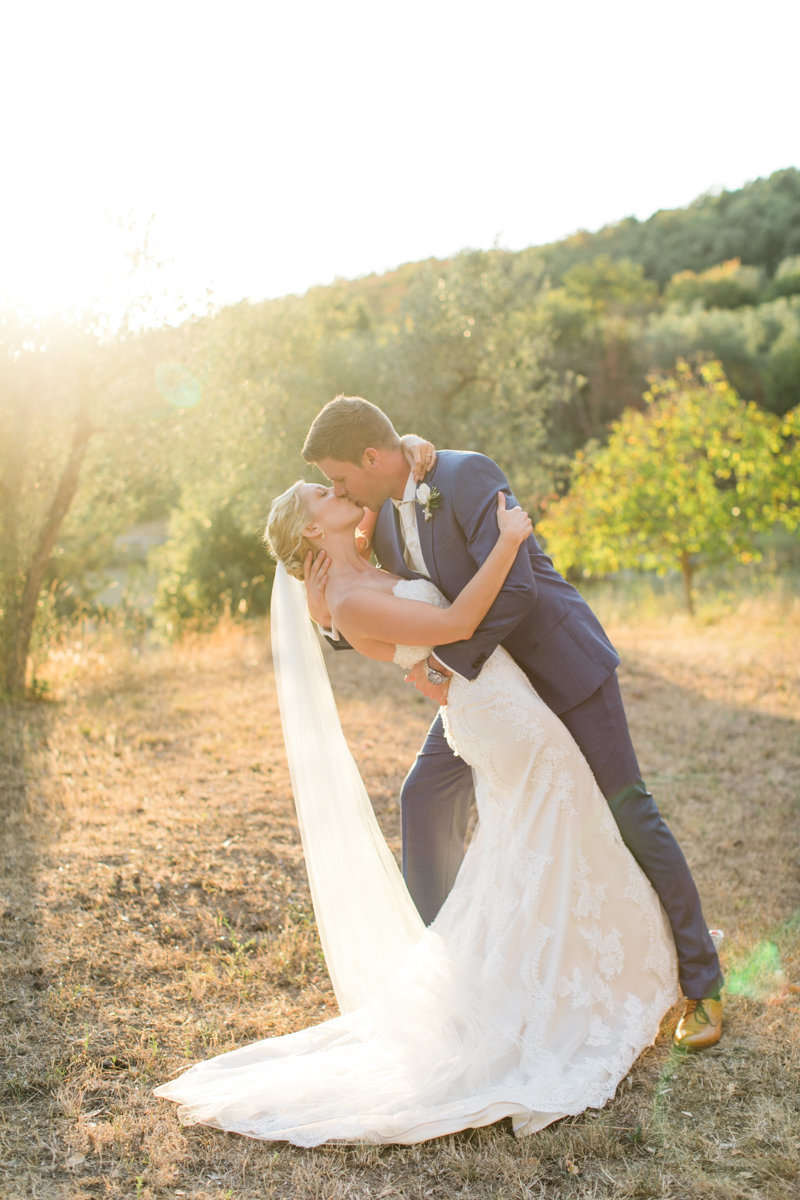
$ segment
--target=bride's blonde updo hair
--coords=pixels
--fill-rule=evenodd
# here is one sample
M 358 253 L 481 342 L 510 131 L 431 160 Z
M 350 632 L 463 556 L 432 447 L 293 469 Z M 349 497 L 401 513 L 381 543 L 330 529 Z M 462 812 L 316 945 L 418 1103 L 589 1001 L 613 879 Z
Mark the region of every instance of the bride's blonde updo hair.
M 301 498 L 300 490 L 304 483 L 303 479 L 298 481 L 273 500 L 265 529 L 264 540 L 273 557 L 283 563 L 288 573 L 297 579 L 304 580 L 303 564 L 306 556 L 312 547 L 309 541 L 304 537 L 303 532 L 309 522 L 310 515 Z

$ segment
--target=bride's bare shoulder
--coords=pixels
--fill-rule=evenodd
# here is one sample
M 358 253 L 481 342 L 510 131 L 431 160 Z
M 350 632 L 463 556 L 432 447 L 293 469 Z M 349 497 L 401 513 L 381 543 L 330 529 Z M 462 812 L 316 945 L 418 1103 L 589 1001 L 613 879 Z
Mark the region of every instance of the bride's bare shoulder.
M 396 578 L 380 570 L 372 569 L 351 579 L 329 582 L 326 596 L 331 614 L 338 628 L 344 630 L 344 623 L 350 618 L 363 613 L 365 608 L 378 602 L 380 597 L 391 595 Z
M 391 639 L 386 640 L 365 634 L 364 626 L 387 620 L 384 610 L 393 594 L 394 577 L 385 575 L 382 579 L 363 580 L 343 590 L 331 606 L 331 612 L 335 625 L 357 651 L 368 657 L 391 662 L 395 645 Z

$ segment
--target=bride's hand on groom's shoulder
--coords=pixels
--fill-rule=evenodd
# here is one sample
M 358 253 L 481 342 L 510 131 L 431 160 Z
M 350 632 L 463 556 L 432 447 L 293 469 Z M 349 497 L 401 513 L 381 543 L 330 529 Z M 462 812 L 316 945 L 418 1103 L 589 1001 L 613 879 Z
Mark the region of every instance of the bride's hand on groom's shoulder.
M 425 476 L 433 467 L 436 461 L 436 450 L 432 443 L 414 434 L 405 434 L 400 439 L 402 450 L 412 472 L 415 483 L 421 482 Z
M 533 531 L 533 525 L 529 514 L 519 506 L 506 508 L 506 497 L 503 492 L 499 492 L 497 498 L 497 522 L 500 534 L 505 535 L 519 544 L 525 541 Z
M 328 554 L 324 550 L 315 555 L 309 551 L 304 562 L 304 576 L 308 611 L 311 619 L 324 629 L 330 629 L 332 625 L 332 618 L 325 599 L 325 591 L 330 563 Z

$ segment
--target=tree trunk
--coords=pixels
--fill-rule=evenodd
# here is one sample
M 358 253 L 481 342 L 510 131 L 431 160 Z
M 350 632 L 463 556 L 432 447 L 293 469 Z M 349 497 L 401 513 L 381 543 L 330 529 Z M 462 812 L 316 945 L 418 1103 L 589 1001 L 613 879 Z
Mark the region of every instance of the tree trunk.
M 27 665 L 35 622 L 38 601 L 50 557 L 59 531 L 76 493 L 82 465 L 93 431 L 85 408 L 78 413 L 69 455 L 57 487 L 47 516 L 39 534 L 35 549 L 26 573 L 21 597 L 16 603 L 16 613 L 10 614 L 13 636 L 7 646 L 3 670 L 5 690 L 10 697 L 21 697 L 25 692 Z
M 695 615 L 693 592 L 693 584 L 694 568 L 691 563 L 691 556 L 683 552 L 680 558 L 680 563 L 682 575 L 685 599 L 687 610 L 690 616 Z

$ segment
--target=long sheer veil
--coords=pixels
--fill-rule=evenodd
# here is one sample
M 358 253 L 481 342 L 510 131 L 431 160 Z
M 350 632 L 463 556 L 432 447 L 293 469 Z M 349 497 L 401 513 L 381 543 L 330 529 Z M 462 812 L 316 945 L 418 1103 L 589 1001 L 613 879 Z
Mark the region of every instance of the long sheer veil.
M 305 859 L 318 929 L 330 977 L 342 1013 L 367 1003 L 404 961 L 425 930 L 395 860 L 382 835 L 365 788 L 343 734 L 317 634 L 308 617 L 304 587 L 278 563 L 271 603 L 272 650 L 286 748 Z

